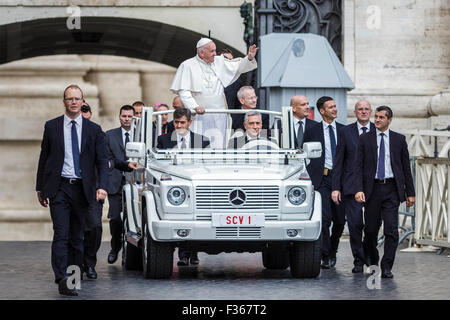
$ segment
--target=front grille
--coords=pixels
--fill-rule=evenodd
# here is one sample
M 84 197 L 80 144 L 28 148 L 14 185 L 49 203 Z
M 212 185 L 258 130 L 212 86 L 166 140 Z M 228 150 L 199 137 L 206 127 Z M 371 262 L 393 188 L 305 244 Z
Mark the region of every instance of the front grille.
M 233 186 L 197 186 L 195 191 L 196 209 L 234 209 L 238 208 L 243 209 L 279 209 L 279 186 L 243 186 L 239 187 Z M 241 207 L 235 207 L 230 203 L 228 198 L 231 191 L 236 188 L 243 190 L 246 195 L 246 201 Z
M 217 227 L 216 230 L 216 239 L 231 239 L 229 238 L 238 239 L 260 239 L 261 237 L 261 227 Z

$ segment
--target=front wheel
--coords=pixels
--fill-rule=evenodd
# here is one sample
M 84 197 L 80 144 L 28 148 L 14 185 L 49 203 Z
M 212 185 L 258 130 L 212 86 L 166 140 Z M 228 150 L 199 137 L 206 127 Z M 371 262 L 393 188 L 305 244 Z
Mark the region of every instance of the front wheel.
M 173 272 L 173 255 L 174 249 L 173 244 L 154 241 L 149 233 L 148 226 L 145 215 L 143 211 L 143 221 L 142 226 L 143 238 L 142 249 L 143 271 L 144 278 L 159 279 L 165 279 L 170 278 Z
M 290 265 L 291 275 L 296 278 L 313 278 L 318 276 L 320 272 L 320 263 L 321 259 L 320 252 L 320 236 L 317 240 L 309 242 L 294 242 L 290 250 Z

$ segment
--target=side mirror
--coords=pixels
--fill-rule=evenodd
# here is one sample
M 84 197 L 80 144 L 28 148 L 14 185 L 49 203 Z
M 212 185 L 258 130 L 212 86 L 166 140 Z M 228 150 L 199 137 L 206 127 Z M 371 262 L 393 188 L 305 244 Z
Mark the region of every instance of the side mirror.
M 142 158 L 146 156 L 145 144 L 141 142 L 128 142 L 126 145 L 126 156 L 129 158 Z
M 318 158 L 321 156 L 322 152 L 322 147 L 320 142 L 305 142 L 303 145 L 303 150 L 306 154 L 306 157 L 309 158 Z

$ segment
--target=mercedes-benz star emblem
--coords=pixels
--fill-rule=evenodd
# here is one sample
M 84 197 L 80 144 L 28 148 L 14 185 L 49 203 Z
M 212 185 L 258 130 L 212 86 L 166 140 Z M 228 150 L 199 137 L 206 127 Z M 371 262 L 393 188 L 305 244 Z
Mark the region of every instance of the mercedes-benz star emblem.
M 228 198 L 229 202 L 234 206 L 242 206 L 246 201 L 246 193 L 241 189 L 234 189 L 229 193 Z

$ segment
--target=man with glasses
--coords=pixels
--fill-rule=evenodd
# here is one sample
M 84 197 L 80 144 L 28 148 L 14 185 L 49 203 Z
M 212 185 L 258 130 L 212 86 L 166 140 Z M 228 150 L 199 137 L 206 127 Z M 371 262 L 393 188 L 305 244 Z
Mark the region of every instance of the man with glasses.
M 70 289 L 68 284 L 69 276 L 67 269 L 69 265 L 76 265 L 82 268 L 83 258 L 83 238 L 85 221 L 89 203 L 105 200 L 108 181 L 108 160 L 105 136 L 100 126 L 82 117 L 81 112 L 83 101 L 83 92 L 77 85 L 71 85 L 64 90 L 63 101 L 65 108 L 65 115 L 47 121 L 45 125 L 38 166 L 36 182 L 37 199 L 44 208 L 50 206 L 50 212 L 53 224 L 54 235 L 53 239 L 51 260 L 56 282 L 60 294 L 72 296 L 78 295 L 75 289 Z M 98 173 L 98 185 L 95 179 L 96 169 Z
M 241 105 L 241 109 L 246 110 L 257 110 L 257 101 L 258 97 L 257 97 L 254 89 L 250 86 L 244 86 L 239 89 L 237 93 L 237 97 Z M 245 114 L 231 114 L 232 120 L 232 128 L 234 131 L 239 130 L 245 130 L 244 125 L 244 120 Z M 269 114 L 261 114 L 262 120 L 262 130 L 269 130 Z M 262 135 L 267 136 L 267 131 Z

